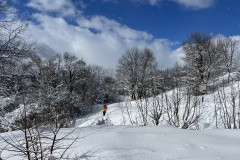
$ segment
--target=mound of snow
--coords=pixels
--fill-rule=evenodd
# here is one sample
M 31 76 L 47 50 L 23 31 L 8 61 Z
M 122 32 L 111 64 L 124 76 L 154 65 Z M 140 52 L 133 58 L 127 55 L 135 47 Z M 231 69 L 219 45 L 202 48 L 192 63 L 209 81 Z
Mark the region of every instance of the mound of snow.
M 112 123 L 109 119 L 104 117 L 103 119 L 99 119 L 96 124 L 97 125 L 112 125 Z

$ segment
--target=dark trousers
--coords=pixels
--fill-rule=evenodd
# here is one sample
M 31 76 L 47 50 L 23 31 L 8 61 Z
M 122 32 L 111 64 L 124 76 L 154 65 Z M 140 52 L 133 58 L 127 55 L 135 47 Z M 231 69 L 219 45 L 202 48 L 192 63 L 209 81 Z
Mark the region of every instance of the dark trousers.
M 105 116 L 106 112 L 107 111 L 103 111 L 103 116 Z

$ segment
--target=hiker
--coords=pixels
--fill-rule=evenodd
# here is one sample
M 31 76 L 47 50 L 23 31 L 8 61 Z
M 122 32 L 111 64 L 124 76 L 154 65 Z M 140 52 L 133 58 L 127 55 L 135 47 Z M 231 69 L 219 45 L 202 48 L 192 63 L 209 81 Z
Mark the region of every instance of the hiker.
M 105 116 L 107 110 L 107 106 L 104 104 L 103 105 L 103 116 Z

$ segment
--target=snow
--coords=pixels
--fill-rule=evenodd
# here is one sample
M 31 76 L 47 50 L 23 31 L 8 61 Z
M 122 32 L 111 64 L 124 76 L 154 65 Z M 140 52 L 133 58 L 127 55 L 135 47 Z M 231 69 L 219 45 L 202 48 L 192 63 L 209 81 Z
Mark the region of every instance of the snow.
M 161 126 L 157 127 L 151 126 L 144 127 L 130 126 L 114 126 L 105 125 L 101 126 L 80 127 L 74 134 L 80 134 L 83 138 L 77 141 L 71 149 L 67 153 L 68 157 L 83 160 L 112 160 L 116 159 L 129 160 L 187 160 L 185 159 L 194 160 L 239 160 L 240 154 L 239 150 L 240 146 L 240 130 L 226 130 L 222 129 L 202 130 L 198 131 L 194 130 L 185 130 L 176 128 L 169 126 Z M 60 136 L 66 134 L 71 129 L 62 129 Z M 8 153 L 3 151 L 2 157 L 7 159 Z M 3 143 L 0 139 L 0 144 L 4 144 Z M 20 133 L 16 132 L 14 133 L 18 134 Z M 14 158 L 18 160 L 18 157 Z
M 24 108 L 26 109 L 27 114 L 32 113 L 30 112 L 35 111 L 35 113 L 38 106 L 35 104 L 28 105 L 24 107 L 24 105 L 20 104 L 18 108 L 11 112 L 6 113 L 3 118 L 0 115 L 1 126 L 9 131 L 11 131 L 12 130 L 10 126 L 8 126 L 14 124 L 16 120 L 20 118 L 22 113 L 23 113 Z M 7 103 L 11 103 L 12 101 L 8 100 Z M 5 105 L 4 102 L 3 104 Z
M 154 160 L 158 159 L 163 160 L 182 160 L 188 159 L 195 160 L 201 160 L 228 159 L 235 160 L 239 159 L 240 155 L 238 149 L 240 148 L 239 139 L 240 132 L 231 130 L 207 130 L 201 131 L 183 130 L 167 126 L 153 127 L 141 127 L 119 126 L 96 126 L 94 127 L 81 128 L 83 133 L 93 132 L 93 134 L 83 139 L 81 146 L 75 149 L 84 153 L 91 153 L 85 155 L 85 159 L 103 159 L 108 160 L 112 159 L 147 160 Z
M 11 96 L 13 97 L 6 97 L 8 98 L 0 97 L 0 109 L 3 109 L 10 104 L 15 102 L 15 96 Z

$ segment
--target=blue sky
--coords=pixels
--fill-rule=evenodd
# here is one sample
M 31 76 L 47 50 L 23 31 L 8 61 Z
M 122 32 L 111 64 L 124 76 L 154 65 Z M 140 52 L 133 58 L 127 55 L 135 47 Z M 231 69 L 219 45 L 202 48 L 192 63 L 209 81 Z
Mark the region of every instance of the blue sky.
M 32 40 L 37 40 L 40 47 L 41 56 L 49 56 L 55 53 L 62 53 L 66 51 L 76 55 L 77 57 L 85 59 L 88 63 L 102 65 L 110 68 L 115 67 L 119 58 L 128 48 L 137 47 L 148 47 L 153 51 L 159 61 L 159 65 L 165 68 L 173 66 L 177 61 L 181 62 L 180 58 L 183 54 L 180 46 L 182 41 L 186 39 L 191 33 L 197 31 L 224 36 L 234 36 L 238 37 L 240 34 L 240 0 L 54 0 L 23 0 L 19 2 L 16 1 L 15 6 L 19 14 L 30 23 L 28 32 L 32 35 Z
M 87 15 L 103 15 L 109 18 L 114 19 L 134 29 L 146 31 L 152 34 L 158 38 L 166 38 L 172 41 L 180 41 L 185 40 L 190 33 L 195 31 L 199 31 L 208 33 L 211 32 L 215 34 L 234 35 L 240 33 L 240 0 L 218 0 L 212 1 L 212 4 L 205 8 L 187 7 L 173 1 L 163 0 L 153 5 L 146 3 L 142 3 L 132 2 L 128 0 L 120 0 L 115 2 L 109 3 L 104 3 L 100 1 L 94 1 L 91 6 L 87 7 L 84 13 Z M 202 2 L 204 3 L 208 0 Z M 193 1 L 195 0 L 188 0 Z

